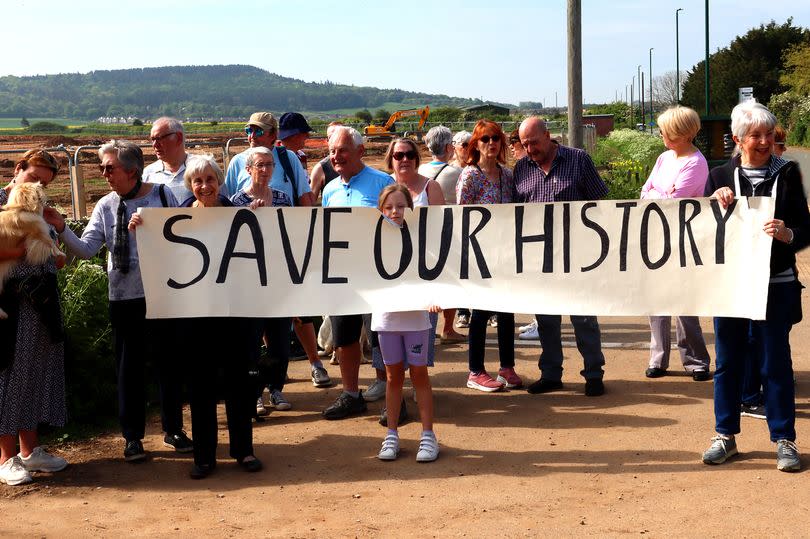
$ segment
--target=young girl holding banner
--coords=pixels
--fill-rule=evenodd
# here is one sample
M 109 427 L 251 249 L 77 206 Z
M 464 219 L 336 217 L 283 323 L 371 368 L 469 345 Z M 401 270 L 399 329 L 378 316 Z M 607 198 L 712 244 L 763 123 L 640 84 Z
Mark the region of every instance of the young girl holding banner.
M 399 453 L 398 424 L 406 364 L 409 368 L 412 383 L 417 395 L 417 401 L 423 429 L 416 458 L 417 462 L 430 462 L 438 459 L 439 447 L 433 428 L 433 399 L 427 364 L 428 339 L 434 338 L 427 310 L 399 312 L 372 313 L 371 329 L 377 332 L 387 374 L 386 405 L 388 416 L 388 431 L 377 458 L 383 460 L 395 460 Z M 378 208 L 392 223 L 400 227 L 404 226 L 404 208 L 413 208 L 413 200 L 407 187 L 396 184 L 385 187 L 379 197 Z M 440 312 L 440 307 L 430 306 L 430 312 Z

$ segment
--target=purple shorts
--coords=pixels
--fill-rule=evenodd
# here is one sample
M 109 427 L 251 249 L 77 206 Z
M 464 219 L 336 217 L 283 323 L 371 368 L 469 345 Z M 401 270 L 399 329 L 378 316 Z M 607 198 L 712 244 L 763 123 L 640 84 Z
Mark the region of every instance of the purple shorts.
M 379 331 L 378 334 L 379 343 L 385 365 L 396 365 L 402 363 L 406 360 L 409 366 L 426 366 L 428 355 L 428 344 L 429 331 L 407 331 L 399 332 Z

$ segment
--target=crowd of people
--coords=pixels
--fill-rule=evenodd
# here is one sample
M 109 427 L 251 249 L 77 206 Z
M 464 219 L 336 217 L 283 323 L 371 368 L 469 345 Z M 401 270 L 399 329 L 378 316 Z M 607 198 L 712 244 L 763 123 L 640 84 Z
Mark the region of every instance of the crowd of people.
M 312 129 L 301 114 L 256 112 L 244 127 L 250 148 L 232 158 L 225 172 L 211 155 L 192 155 L 186 151 L 182 122 L 166 117 L 154 122 L 149 136 L 158 160 L 146 167 L 142 150 L 133 141 L 113 140 L 99 148 L 100 170 L 111 191 L 98 201 L 80 238 L 53 208 L 43 214 L 53 233 L 73 256 L 89 258 L 106 245 L 110 318 L 117 375 L 119 417 L 126 461 L 142 461 L 147 455 L 142 443 L 146 421 L 146 360 L 150 357 L 157 367 L 164 444 L 179 452 L 193 452 L 192 478 L 203 479 L 216 468 L 217 401 L 225 401 L 231 457 L 249 473 L 263 469 L 253 450 L 252 421 L 272 408 L 281 411 L 293 408 L 284 394 L 293 331 L 309 360 L 313 386 L 323 388 L 333 384 L 318 352 L 313 317 L 148 319 L 137 251 L 137 229 L 143 222 L 140 207 L 289 207 L 321 204 L 325 207 L 376 207 L 392 226 L 404 226 L 405 209 L 424 205 L 521 203 L 598 200 L 609 192 L 587 152 L 558 144 L 540 117 L 527 118 L 508 136 L 498 123 L 481 119 L 470 134 L 434 126 L 424 138 L 432 160 L 422 164 L 418 144 L 407 138 L 392 139 L 384 160 L 388 173 L 366 166 L 364 138 L 355 129 L 334 123 L 327 130 L 329 154 L 307 174 L 303 146 Z M 715 436 L 701 460 L 718 465 L 735 454 L 741 413 L 759 410 L 777 447 L 777 469 L 799 471 L 801 464 L 795 441 L 795 394 L 788 333 L 801 318 L 800 290 L 795 253 L 810 244 L 810 217 L 797 164 L 781 159 L 776 118 L 763 106 L 749 101 L 734 108 L 731 125 L 736 151 L 729 163 L 711 170 L 693 141 L 701 126 L 695 111 L 677 105 L 657 119 L 666 151 L 659 157 L 640 193 L 642 199 L 711 196 L 724 208 L 745 196 L 772 196 L 776 202 L 775 216 L 762 225 L 773 241 L 767 315 L 764 321 L 715 317 L 716 365 L 714 374 Z M 324 419 L 337 420 L 366 412 L 368 400 L 386 399 L 380 422 L 388 428 L 377 457 L 393 461 L 399 454 L 398 427 L 407 416 L 402 391 L 406 369 L 413 383 L 422 426 L 416 461 L 436 461 L 440 448 L 433 426 L 433 399 L 428 367 L 433 366 L 435 337 L 445 344 L 468 342 L 467 388 L 488 392 L 525 387 L 530 395 L 562 390 L 563 358 L 560 313 L 538 313 L 525 331 L 535 333 L 540 340 L 539 379 L 527 385 L 515 369 L 515 314 L 435 304 L 427 311 L 361 313 L 328 317 L 343 391 L 323 413 Z M 13 485 L 29 482 L 34 472 L 63 470 L 68 462 L 46 451 L 38 442 L 37 425 L 66 423 L 63 336 L 55 275 L 64 257 L 39 265 L 28 264 L 22 246 L 0 252 L 0 260 L 18 260 L 0 304 L 12 316 L 0 323 L 0 343 L 8 360 L 0 364 L 0 482 Z M 605 393 L 600 325 L 594 315 L 570 314 L 578 350 L 583 358 L 584 395 L 595 398 Z M 697 317 L 676 316 L 676 340 L 684 369 L 698 382 L 711 379 L 710 358 Z M 59 170 L 56 160 L 43 150 L 31 150 L 17 163 L 12 181 L 0 191 L 0 205 L 17 184 L 35 182 L 46 188 Z M 651 339 L 648 378 L 665 376 L 669 367 L 671 317 L 650 317 Z M 370 336 L 375 380 L 365 392 L 358 385 L 366 331 Z M 499 364 L 496 376 L 485 369 L 486 325 L 496 327 Z M 183 429 L 183 383 L 189 385 L 193 442 Z M 507 147 L 516 165 L 507 166 Z M 467 337 L 454 328 L 469 328 Z

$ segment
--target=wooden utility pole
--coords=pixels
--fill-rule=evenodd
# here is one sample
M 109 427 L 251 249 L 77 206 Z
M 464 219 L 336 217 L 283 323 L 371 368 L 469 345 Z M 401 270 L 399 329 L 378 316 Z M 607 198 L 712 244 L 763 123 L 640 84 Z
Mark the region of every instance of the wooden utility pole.
M 582 126 L 582 66 L 581 43 L 581 0 L 567 0 L 567 28 L 568 38 L 567 57 L 568 63 L 568 142 L 569 146 L 582 149 L 583 145 Z

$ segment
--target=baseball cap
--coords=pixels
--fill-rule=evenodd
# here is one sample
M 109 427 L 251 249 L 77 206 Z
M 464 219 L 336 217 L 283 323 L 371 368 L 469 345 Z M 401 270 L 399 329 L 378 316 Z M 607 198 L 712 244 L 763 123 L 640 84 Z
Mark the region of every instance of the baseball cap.
M 246 124 L 246 128 L 251 125 L 260 127 L 268 131 L 276 131 L 278 128 L 278 122 L 272 114 L 268 112 L 256 112 L 251 115 L 249 120 Z
M 286 112 L 279 118 L 279 138 L 282 140 L 299 133 L 307 133 L 313 131 L 302 114 L 295 112 Z

